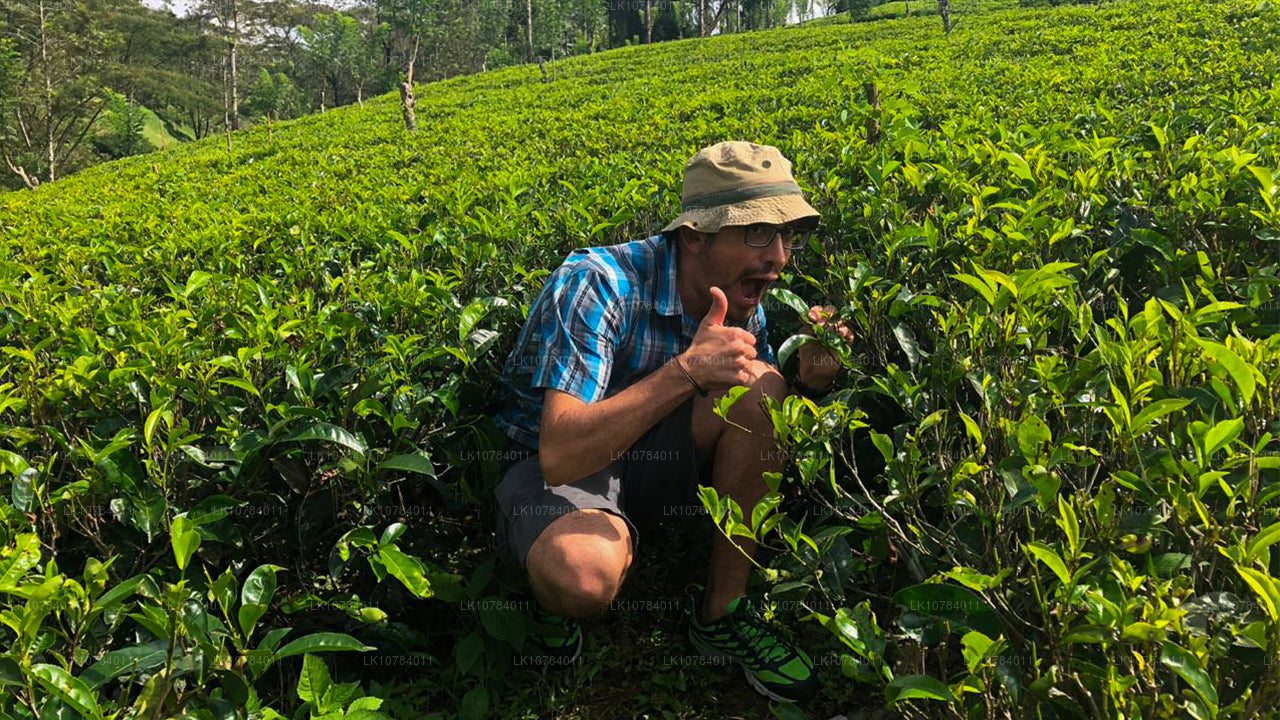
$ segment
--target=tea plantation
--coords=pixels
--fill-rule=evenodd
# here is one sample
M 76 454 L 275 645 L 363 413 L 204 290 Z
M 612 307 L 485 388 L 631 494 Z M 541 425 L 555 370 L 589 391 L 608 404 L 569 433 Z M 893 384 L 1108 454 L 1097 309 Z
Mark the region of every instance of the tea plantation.
M 538 67 L 519 67 L 420 87 L 417 134 L 405 132 L 396 97 L 114 162 L 0 202 L 0 718 L 667 718 L 884 716 L 922 718 L 1274 718 L 1280 705 L 1280 43 L 1280 6 L 1254 0 L 1132 0 L 1040 9 L 985 3 L 944 36 L 936 16 L 819 25 L 623 49 Z M 749 523 L 707 495 L 708 514 L 762 542 L 751 590 L 773 601 L 768 614 L 814 653 L 824 685 L 812 703 L 769 707 L 731 669 L 699 662 L 682 636 L 680 586 L 703 573 L 707 516 L 689 519 L 643 549 L 615 611 L 591 626 L 584 661 L 571 669 L 520 665 L 529 595 L 489 549 L 493 490 L 506 442 L 490 421 L 504 358 L 546 276 L 572 248 L 645 238 L 678 213 L 682 165 L 696 149 L 729 138 L 778 145 L 824 223 L 809 247 L 799 250 L 767 305 L 775 349 L 799 326 L 795 307 L 833 303 L 856 331 L 837 390 L 817 403 L 794 397 L 774 409 L 778 436 L 792 456 L 778 489 Z

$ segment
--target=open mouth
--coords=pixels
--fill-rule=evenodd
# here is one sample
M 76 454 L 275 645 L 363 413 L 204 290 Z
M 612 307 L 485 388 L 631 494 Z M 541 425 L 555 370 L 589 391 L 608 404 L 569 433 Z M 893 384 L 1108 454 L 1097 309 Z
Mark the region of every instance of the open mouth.
M 757 276 L 746 278 L 739 282 L 739 286 L 742 299 L 748 305 L 759 303 L 765 292 L 775 278 L 772 276 Z

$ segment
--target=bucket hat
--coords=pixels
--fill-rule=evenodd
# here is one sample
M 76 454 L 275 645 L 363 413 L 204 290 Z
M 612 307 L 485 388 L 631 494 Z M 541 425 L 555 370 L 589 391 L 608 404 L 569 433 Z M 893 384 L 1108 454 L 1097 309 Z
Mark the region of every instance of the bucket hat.
M 816 227 L 820 214 L 806 202 L 792 174 L 792 164 L 776 147 L 741 141 L 724 141 L 699 150 L 685 165 L 680 214 L 660 231 L 666 235 L 685 225 L 702 232 L 715 232 L 726 226 L 757 224 L 792 225 L 807 229 Z

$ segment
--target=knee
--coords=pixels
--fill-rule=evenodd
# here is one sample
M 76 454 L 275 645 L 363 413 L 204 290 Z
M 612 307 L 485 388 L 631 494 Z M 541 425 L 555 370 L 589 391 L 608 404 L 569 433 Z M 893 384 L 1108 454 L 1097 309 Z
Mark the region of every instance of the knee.
M 762 397 L 766 395 L 779 401 L 784 400 L 788 393 L 788 387 L 786 381 L 776 367 L 759 360 L 753 360 L 752 371 L 756 378 L 751 386 L 753 392 L 758 393 Z
M 586 617 L 601 614 L 607 610 L 619 590 L 619 580 L 600 567 L 581 567 L 569 569 L 556 578 L 552 587 L 557 593 L 557 599 L 564 611 L 560 614 L 576 617 Z
M 772 420 L 763 408 L 764 398 L 769 397 L 780 403 L 788 393 L 787 383 L 776 368 L 762 361 L 753 360 L 751 369 L 754 379 L 748 386 L 751 390 L 736 403 L 731 411 L 730 416 L 734 423 L 760 431 L 772 429 Z
M 571 617 L 586 617 L 606 611 L 619 590 L 631 561 L 629 532 L 623 524 L 621 537 L 611 538 L 588 534 L 555 534 L 539 547 L 544 537 L 530 549 L 528 563 L 530 580 L 543 606 L 555 613 Z M 615 535 L 617 528 L 611 528 L 608 534 Z
M 530 574 L 544 607 L 558 614 L 574 617 L 586 617 L 604 612 L 617 594 L 628 563 L 614 554 L 611 549 L 582 547 L 568 548 L 558 544 L 549 549 L 539 563 L 530 563 Z

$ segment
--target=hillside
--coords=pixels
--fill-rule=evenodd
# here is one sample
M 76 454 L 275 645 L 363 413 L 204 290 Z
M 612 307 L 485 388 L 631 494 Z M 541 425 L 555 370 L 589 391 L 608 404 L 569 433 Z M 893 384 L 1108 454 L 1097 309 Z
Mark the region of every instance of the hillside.
M 158 717 L 257 712 L 481 718 L 763 717 L 770 711 L 733 670 L 700 662 L 685 645 L 678 596 L 706 562 L 695 523 L 643 545 L 617 611 L 593 625 L 584 662 L 573 670 L 518 665 L 529 603 L 515 574 L 494 565 L 487 541 L 504 439 L 488 418 L 500 402 L 495 379 L 545 276 L 573 248 L 645 238 L 678 212 L 682 165 L 700 147 L 729 138 L 777 145 L 790 159 L 823 227 L 782 278 L 766 308 L 775 349 L 797 329 L 797 303 L 835 303 L 857 334 L 836 391 L 817 404 L 791 402 L 779 421 L 790 461 L 777 507 L 756 527 L 767 550 L 751 587 L 818 658 L 824 689 L 804 710 L 814 719 L 889 706 L 901 717 L 1109 717 L 1254 717 L 1280 702 L 1280 467 L 1280 297 L 1280 189 L 1280 8 L 1253 0 L 1135 0 L 1043 9 L 999 8 L 966 16 L 948 37 L 933 16 L 810 26 L 627 48 L 555 62 L 550 83 L 532 65 L 419 86 L 417 135 L 405 132 L 395 96 L 108 163 L 0 201 L 0 608 L 27 619 L 0 632 L 0 714 L 21 719 L 61 711 L 96 718 L 127 706 Z

